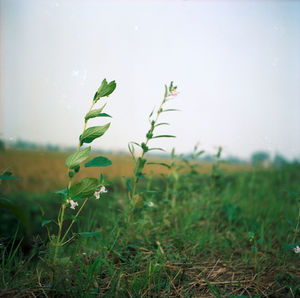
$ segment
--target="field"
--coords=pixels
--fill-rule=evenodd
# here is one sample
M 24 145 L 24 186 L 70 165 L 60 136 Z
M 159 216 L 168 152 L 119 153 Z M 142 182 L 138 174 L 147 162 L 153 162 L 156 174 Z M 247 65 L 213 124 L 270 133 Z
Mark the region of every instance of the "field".
M 108 192 L 102 194 L 99 200 L 91 198 L 72 227 L 73 236 L 67 244 L 59 248 L 55 266 L 50 261 L 53 250 L 47 235 L 48 230 L 50 238 L 57 234 L 57 226 L 49 221 L 57 218 L 61 198 L 53 192 L 64 188 L 68 182 L 68 173 L 64 163 L 68 153 L 17 151 L 5 151 L 0 153 L 0 171 L 9 167 L 19 181 L 3 180 L 1 186 L 0 253 L 0 297 L 214 297 L 296 297 L 300 295 L 299 279 L 300 273 L 300 255 L 293 250 L 299 244 L 299 224 L 300 164 L 288 164 L 280 168 L 271 167 L 267 169 L 218 163 L 214 164 L 178 161 L 177 167 L 169 168 L 154 165 L 145 170 L 146 175 L 137 186 L 142 195 L 137 196 L 134 210 L 128 208 L 128 177 L 132 176 L 134 164 L 129 156 L 107 156 L 112 162 L 112 166 L 98 169 L 85 169 L 75 178 L 79 180 L 87 175 L 98 178 L 100 171 L 104 175 Z M 66 222 L 71 223 L 76 211 L 66 208 Z
M 70 153 L 39 151 L 37 152 L 33 151 L 12 150 L 0 153 L 0 164 L 2 170 L 9 167 L 13 170 L 14 175 L 21 178 L 17 186 L 19 191 L 30 192 L 52 192 L 58 189 L 64 188 L 68 181 L 67 170 L 64 163 L 66 158 Z M 125 177 L 130 177 L 133 173 L 134 163 L 129 155 L 109 155 L 108 158 L 112 161 L 112 165 L 101 169 L 101 173 L 110 179 Z M 222 164 L 221 167 L 225 172 L 232 172 L 249 170 L 251 167 L 247 165 L 242 165 Z M 150 165 L 145 169 L 145 173 L 149 174 L 154 171 L 156 175 L 165 174 L 169 171 L 164 167 L 159 167 L 154 165 Z M 84 173 L 79 173 L 77 179 L 80 180 L 86 175 L 93 177 L 99 177 L 99 170 L 94 168 L 87 168 Z M 211 173 L 212 163 L 201 163 L 201 166 L 198 171 L 203 174 Z M 15 184 L 7 184 L 4 186 L 6 191 L 15 191 Z

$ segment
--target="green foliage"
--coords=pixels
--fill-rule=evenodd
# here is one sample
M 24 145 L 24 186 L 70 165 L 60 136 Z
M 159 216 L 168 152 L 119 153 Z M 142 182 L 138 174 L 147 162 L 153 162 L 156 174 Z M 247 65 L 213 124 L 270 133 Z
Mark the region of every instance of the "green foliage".
M 86 163 L 85 162 L 85 167 L 105 167 L 110 165 L 113 163 L 107 158 L 102 156 L 98 156 L 91 160 Z
M 94 97 L 94 100 L 92 101 L 97 102 L 101 97 L 105 97 L 108 96 L 115 90 L 116 86 L 116 85 L 115 81 L 112 81 L 109 83 L 108 84 L 106 79 L 104 79 L 101 84 Z
M 108 129 L 110 127 L 110 123 L 107 124 L 103 126 L 97 126 L 91 127 L 86 129 L 82 135 L 80 137 L 80 142 L 81 144 L 86 143 L 90 143 L 97 138 L 101 137 Z
M 105 108 L 106 104 L 101 107 L 102 108 L 92 110 L 87 113 L 85 117 L 85 119 L 86 121 L 92 118 L 99 117 L 111 117 L 111 116 L 105 113 L 102 113 L 103 109 Z
M 86 296 L 100 295 L 105 287 L 105 296 L 125 297 L 128 290 L 140 296 L 147 291 L 148 295 L 165 297 L 178 295 L 198 297 L 215 295 L 214 290 L 222 296 L 232 293 L 236 296 L 247 288 L 249 295 L 254 296 L 260 293 L 256 286 L 260 283 L 260 289 L 268 296 L 275 292 L 278 296 L 289 297 L 291 287 L 295 296 L 299 295 L 297 262 L 299 256 L 292 251 L 296 244 L 288 246 L 292 241 L 297 220 L 297 212 L 300 174 L 299 167 L 274 169 L 267 171 L 259 170 L 240 173 L 223 174 L 224 189 L 214 196 L 208 196 L 211 185 L 211 175 L 192 174 L 174 169 L 181 166 L 181 157 L 173 151 L 174 162 L 170 175 L 176 184 L 177 201 L 173 210 L 164 198 L 166 193 L 166 179 L 161 177 L 148 176 L 148 185 L 139 184 L 144 188 L 143 196 L 135 196 L 136 207 L 130 229 L 126 230 L 126 181 L 118 179 L 112 181 L 108 200 L 91 200 L 73 225 L 72 229 L 74 238 L 66 245 L 60 248 L 56 263 L 57 271 L 53 289 L 49 288 L 51 267 L 41 262 L 40 258 L 27 262 L 33 253 L 26 256 L 19 255 L 23 240 L 14 256 L 5 268 L 5 275 L 3 289 L 41 289 L 37 283 L 37 271 L 41 272 L 40 281 L 46 294 L 78 296 L 84 291 Z M 27 213 L 40 202 L 47 211 L 46 218 L 37 220 L 38 213 L 33 213 L 30 217 L 34 226 L 35 235 L 41 235 L 40 227 L 42 222 L 55 217 L 57 206 L 53 204 L 52 194 L 35 196 L 31 194 L 10 194 L 9 199 L 13 202 L 20 201 L 22 209 Z M 66 222 L 72 220 L 73 210 L 66 210 Z M 47 222 L 44 226 L 44 240 L 47 226 L 51 232 L 57 229 Z M 45 256 L 45 247 L 35 248 L 41 258 Z M 188 177 L 192 191 L 186 191 L 187 177 Z M 233 273 L 236 281 L 232 287 L 225 282 L 232 282 Z M 170 200 L 172 193 L 172 180 L 170 180 Z M 293 227 L 286 223 L 288 219 L 294 223 Z M 42 294 L 41 290 L 36 290 L 35 295 Z M 1 227 L 5 226 L 2 216 Z M 196 285 L 200 279 L 201 287 Z M 299 243 L 299 234 L 295 243 Z M 284 189 L 292 190 L 285 193 Z M 211 272 L 219 273 L 214 276 Z
M 270 157 L 269 153 L 261 151 L 260 152 L 256 152 L 252 154 L 251 159 L 251 163 L 255 166 L 262 166 L 264 162 L 265 162 L 269 161 Z
M 128 146 L 130 152 L 135 163 L 134 172 L 134 177 L 132 183 L 133 186 L 128 189 L 130 189 L 129 196 L 129 201 L 133 202 L 136 194 L 136 190 L 137 184 L 140 180 L 140 179 L 144 177 L 143 171 L 145 164 L 154 164 L 169 167 L 166 163 L 160 162 L 147 162 L 147 159 L 144 157 L 147 152 L 156 150 L 161 151 L 165 150 L 161 148 L 149 148 L 148 144 L 152 139 L 163 138 L 173 138 L 176 136 L 170 135 L 154 135 L 154 130 L 159 126 L 165 125 L 169 125 L 169 123 L 162 122 L 158 124 L 158 120 L 162 112 L 175 111 L 175 109 L 163 109 L 164 106 L 169 99 L 176 94 L 173 93 L 177 87 L 173 87 L 173 82 L 171 82 L 168 88 L 165 84 L 165 90 L 164 97 L 159 108 L 157 109 L 156 116 L 153 120 L 152 117 L 154 113 L 154 108 L 149 116 L 150 128 L 146 134 L 146 140 L 140 144 L 136 142 L 131 142 Z M 139 146 L 142 150 L 141 156 L 137 158 L 135 156 L 135 152 L 134 145 Z
M 98 185 L 98 179 L 94 178 L 88 178 L 86 177 L 80 182 L 71 186 L 70 190 L 70 194 L 72 198 L 79 196 L 84 197 L 89 197 L 93 195 Z
M 250 297 L 270 296 L 295 297 L 300 296 L 298 255 L 300 217 L 299 184 L 300 176 L 299 165 L 286 165 L 266 170 L 257 168 L 253 171 L 227 174 L 220 168 L 222 147 L 219 147 L 210 175 L 199 174 L 198 169 L 201 165 L 198 159 L 204 151 L 195 146 L 192 156 L 185 158 L 172 150 L 169 162 L 149 162 L 145 155 L 152 150 L 164 150 L 160 148 L 150 148 L 151 139 L 174 136 L 154 134 L 155 129 L 168 123 L 157 123 L 161 113 L 175 109 L 164 109 L 164 104 L 178 92 L 172 81 L 165 89 L 164 98 L 154 117 L 154 109 L 149 115 L 150 128 L 143 143 L 132 142 L 128 146 L 135 164 L 133 178 L 119 178 L 110 183 L 109 199 L 91 200 L 92 196 L 106 191 L 104 178 L 101 173 L 99 179 L 86 177 L 74 185 L 73 179 L 80 170 L 80 164 L 90 156 L 91 147 L 81 150 L 82 143 L 88 143 L 103 135 L 110 125 L 87 128 L 88 119 L 105 116 L 104 107 L 93 111 L 93 107 L 100 98 L 110 95 L 115 89 L 115 83 L 104 80 L 95 95 L 90 111 L 85 116 L 83 129 L 77 151 L 65 160 L 69 180 L 66 188 L 55 192 L 61 197 L 57 204 L 53 203 L 53 194 L 39 194 L 11 193 L 8 200 L 1 198 L 0 207 L 7 203 L 20 206 L 16 213 L 14 207 L 0 218 L 0 275 L 1 296 L 11 296 L 92 297 L 96 296 L 115 297 L 242 297 L 246 292 Z M 19 211 L 26 213 L 33 227 L 32 235 L 19 238 L 19 221 L 23 215 Z M 144 168 L 148 163 L 168 167 L 167 174 L 159 176 L 143 174 Z M 106 157 L 98 156 L 85 163 L 85 167 L 103 167 L 112 164 Z M 14 180 L 11 172 L 3 171 L 0 180 Z M 142 151 L 141 155 L 136 154 L 135 147 Z M 31 247 L 24 253 L 29 242 Z M 48 236 L 48 243 L 43 242 Z
M 87 123 L 89 119 L 97 117 L 111 117 L 107 114 L 102 112 L 106 105 L 105 103 L 101 108 L 92 110 L 93 108 L 100 98 L 108 96 L 115 90 L 116 86 L 115 80 L 109 83 L 108 84 L 105 78 L 95 94 L 92 105 L 89 110 L 84 119 L 84 126 L 83 131 L 79 138 L 79 144 L 76 152 L 67 157 L 65 163 L 68 169 L 75 171 L 68 171 L 69 182 L 67 188 L 55 193 L 62 195 L 62 202 L 59 211 L 57 221 L 58 230 L 57 235 L 51 235 L 48 226 L 48 220 L 44 220 L 41 225 L 47 227 L 47 231 L 50 245 L 49 254 L 49 258 L 53 259 L 53 266 L 59 265 L 60 261 L 59 252 L 61 247 L 73 240 L 75 235 L 66 240 L 71 229 L 89 198 L 95 194 L 96 198 L 100 198 L 100 192 L 106 192 L 103 182 L 103 177 L 101 173 L 100 178 L 100 186 L 104 188 L 97 189 L 99 185 L 98 183 L 98 179 L 85 177 L 79 183 L 73 184 L 74 177 L 80 170 L 80 164 L 90 156 L 91 147 L 81 150 L 80 149 L 84 143 L 90 143 L 104 134 L 110 126 L 110 123 L 103 126 L 95 126 L 87 128 Z M 65 217 L 65 212 L 67 207 L 74 209 L 80 205 L 77 201 L 83 198 L 84 200 L 82 204 L 64 233 L 63 232 Z M 85 167 L 101 167 L 111 165 L 111 161 L 104 157 L 99 156 L 93 159 L 86 163 L 85 162 Z M 52 282 L 54 282 L 55 273 L 52 273 Z M 86 236 L 90 234 L 82 234 Z
M 91 151 L 91 147 L 89 146 L 83 150 L 76 152 L 67 157 L 66 162 L 65 160 L 65 165 L 70 169 L 74 169 L 79 166 L 81 162 L 82 162 L 89 157 Z

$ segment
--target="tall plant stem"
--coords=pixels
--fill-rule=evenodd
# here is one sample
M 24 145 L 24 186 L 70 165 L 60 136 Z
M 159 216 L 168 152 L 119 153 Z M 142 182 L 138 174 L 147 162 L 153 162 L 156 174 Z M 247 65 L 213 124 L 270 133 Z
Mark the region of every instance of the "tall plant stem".
M 153 123 L 154 123 L 151 127 L 149 131 L 152 134 L 154 130 L 155 126 L 156 123 L 162 111 L 162 107 L 166 101 L 168 96 L 168 94 L 165 94 L 162 102 L 160 105 L 158 110 L 157 111 L 156 118 Z M 139 177 L 135 174 L 133 181 L 133 187 L 130 196 L 130 202 L 132 203 L 134 196 L 135 196 L 137 184 L 139 180 Z M 151 137 L 147 137 L 145 144 L 146 148 L 147 147 L 149 140 L 150 142 Z M 141 159 L 143 159 L 146 152 L 145 149 L 143 149 L 141 157 Z
M 62 238 L 61 240 L 62 244 L 64 240 L 70 230 L 72 226 L 76 220 L 81 211 L 88 200 L 90 198 L 86 198 L 85 200 L 76 214 L 74 219 L 72 221 L 70 225 Z
M 63 242 L 75 221 L 81 211 L 88 199 L 87 197 L 84 202 L 78 211 L 75 217 L 72 221 L 66 232 L 62 238 L 63 239 L 59 239 L 61 238 L 63 224 L 64 218 L 64 212 L 66 207 L 66 203 L 63 203 L 60 209 L 58 217 L 58 224 L 59 228 L 55 246 L 55 252 L 53 262 L 55 265 L 56 261 L 59 247 Z M 73 179 L 73 177 L 69 177 L 68 187 L 68 191 L 69 191 L 72 185 Z M 85 132 L 87 124 L 87 120 L 85 120 L 84 127 L 82 132 L 82 136 L 84 132 Z M 80 140 L 79 139 L 78 149 L 77 147 L 77 152 L 79 152 L 81 145 L 82 145 Z M 91 111 L 95 104 L 94 100 L 89 110 L 89 112 Z
M 54 266 L 55 265 L 58 252 L 58 249 L 60 245 L 60 240 L 62 229 L 64 217 L 64 213 L 66 205 L 64 203 L 61 207 L 61 210 L 59 218 L 58 223 L 59 228 L 57 237 L 55 247 L 55 252 L 53 262 Z

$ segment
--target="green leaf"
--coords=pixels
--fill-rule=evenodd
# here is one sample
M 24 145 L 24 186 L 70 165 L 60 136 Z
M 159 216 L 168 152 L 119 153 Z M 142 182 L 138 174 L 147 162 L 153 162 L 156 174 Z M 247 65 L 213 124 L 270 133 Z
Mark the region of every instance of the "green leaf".
M 173 146 L 171 153 L 171 157 L 172 159 L 175 158 L 175 149 Z
M 68 188 L 67 188 L 53 192 L 56 194 L 62 195 L 64 199 L 66 197 L 68 192 Z
M 135 144 L 137 146 L 142 148 L 142 146 L 136 142 L 131 142 L 131 144 Z
M 0 209 L 4 209 L 9 211 L 15 215 L 29 231 L 30 231 L 31 228 L 29 219 L 27 215 L 22 208 L 7 200 L 3 198 L 0 198 Z M 3 213 L 2 211 L 1 214 Z
M 86 119 L 97 117 L 98 114 L 102 112 L 106 105 L 105 103 L 101 108 L 92 110 L 87 113 L 85 117 L 85 120 L 88 120 Z
M 103 126 L 97 126 L 91 127 L 85 130 L 83 134 L 83 135 L 80 136 L 80 142 L 83 143 L 90 143 L 95 139 L 102 136 L 108 129 L 110 127 L 110 123 L 107 124 Z
M 85 148 L 85 149 L 78 152 L 76 152 L 67 157 L 66 162 L 65 160 L 65 165 L 70 169 L 74 169 L 83 161 L 89 157 L 91 149 L 90 145 L 89 147 Z
M 164 96 L 165 98 L 168 97 L 168 88 L 166 84 L 165 87 L 165 92 Z
M 98 156 L 91 160 L 86 163 L 85 162 L 85 167 L 105 167 L 110 165 L 113 163 L 110 160 L 105 157 L 101 156 Z
M 162 162 L 147 162 L 148 165 L 160 165 L 165 167 L 170 168 L 170 165 L 167 164 Z
M 168 112 L 177 111 L 181 111 L 177 109 L 164 109 L 166 110 L 162 110 L 162 112 Z
M 0 180 L 20 180 L 20 178 L 14 177 L 15 176 L 5 175 L 0 175 Z
M 157 135 L 159 136 L 155 136 L 151 137 L 154 139 L 155 138 L 174 138 L 177 136 L 169 135 Z
M 146 159 L 139 157 L 136 162 L 136 165 L 134 171 L 135 176 L 138 176 L 142 174 L 142 171 L 146 162 Z
M 149 115 L 149 120 L 151 118 L 154 112 L 154 108 L 151 113 Z
M 200 150 L 202 151 L 197 152 L 196 156 L 198 157 L 199 156 L 203 154 L 204 153 L 206 152 L 204 150 Z
M 133 189 L 131 185 L 130 180 L 129 178 L 126 178 L 126 184 L 129 191 L 132 192 Z
M 128 148 L 129 150 L 133 160 L 135 160 L 135 151 L 134 146 L 130 143 L 128 143 Z
M 100 117 L 111 117 L 111 116 L 105 113 L 102 113 L 103 110 L 106 105 L 106 104 L 101 107 L 102 108 L 92 110 L 87 113 L 85 117 L 85 120 L 87 120 L 91 118 Z
M 159 123 L 154 126 L 156 127 L 163 125 L 171 125 L 168 123 Z
M 165 150 L 161 148 L 149 148 L 148 151 L 159 150 L 160 151 L 164 151 L 165 153 Z
M 41 224 L 42 227 L 47 224 L 50 223 L 51 223 L 52 220 L 43 220 Z
M 98 237 L 100 236 L 100 233 L 98 232 L 80 232 L 75 234 L 77 235 L 85 238 Z
M 102 172 L 100 175 L 99 181 L 99 185 L 102 185 L 104 181 L 104 178 Z
M 79 196 L 80 195 L 84 197 L 89 197 L 93 195 L 97 188 L 98 184 L 98 179 L 94 178 L 84 178 L 82 181 L 70 187 L 70 195 L 73 197 Z
M 108 96 L 115 90 L 116 86 L 116 85 L 115 81 L 111 81 L 110 83 L 107 83 L 106 79 L 104 79 L 101 84 L 97 92 L 100 99 L 102 97 Z

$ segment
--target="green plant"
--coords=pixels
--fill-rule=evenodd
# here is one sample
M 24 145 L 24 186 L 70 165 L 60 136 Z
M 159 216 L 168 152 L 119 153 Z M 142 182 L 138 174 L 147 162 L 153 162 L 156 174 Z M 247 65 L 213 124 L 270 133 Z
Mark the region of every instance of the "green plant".
M 165 90 L 163 99 L 157 111 L 156 110 L 156 115 L 153 119 L 154 110 L 150 113 L 149 118 L 150 128 L 147 133 L 145 142 L 140 143 L 134 142 L 129 143 L 128 147 L 135 164 L 132 182 L 128 178 L 127 183 L 129 191 L 128 196 L 129 202 L 129 206 L 128 223 L 131 221 L 132 213 L 135 208 L 140 205 L 143 205 L 143 192 L 137 190 L 137 186 L 139 182 L 144 176 L 143 170 L 146 164 L 150 165 L 151 164 L 160 165 L 169 168 L 168 164 L 161 162 L 148 162 L 145 156 L 147 152 L 158 150 L 163 151 L 165 150 L 161 148 L 149 148 L 149 142 L 154 139 L 161 138 L 173 138 L 176 136 L 170 135 L 154 135 L 154 130 L 158 127 L 164 125 L 169 125 L 169 123 L 163 122 L 157 123 L 162 113 L 174 111 L 178 111 L 175 109 L 165 109 L 164 107 L 167 102 L 175 96 L 177 95 L 177 86 L 174 86 L 172 81 L 169 86 L 165 85 Z M 136 158 L 134 145 L 138 146 L 142 151 L 140 156 Z
M 80 170 L 80 166 L 82 162 L 89 158 L 91 151 L 91 146 L 81 149 L 84 144 L 88 144 L 100 137 L 107 131 L 110 126 L 110 122 L 102 126 L 95 126 L 87 128 L 88 120 L 97 117 L 111 117 L 111 116 L 103 112 L 106 104 L 97 109 L 92 109 L 101 98 L 109 96 L 116 88 L 115 80 L 108 83 L 105 78 L 95 94 L 90 108 L 84 119 L 84 127 L 79 139 L 77 151 L 66 158 L 65 164 L 68 169 L 68 175 L 69 179 L 68 186 L 64 189 L 55 193 L 61 196 L 61 204 L 56 223 L 58 227 L 57 235 L 50 235 L 49 229 L 46 225 L 53 221 L 47 220 L 41 224 L 46 226 L 48 233 L 51 247 L 54 247 L 52 257 L 53 265 L 56 265 L 59 249 L 61 247 L 73 240 L 76 236 L 81 235 L 85 237 L 90 236 L 94 236 L 95 234 L 91 232 L 86 232 L 74 234 L 70 238 L 68 235 L 82 210 L 90 198 L 94 196 L 97 200 L 100 196 L 100 193 L 106 192 L 103 176 L 101 174 L 99 179 L 87 177 L 75 184 L 72 183 L 75 176 Z M 99 156 L 89 161 L 84 164 L 85 167 L 102 167 L 109 166 L 112 162 L 105 157 Z M 79 209 L 68 224 L 67 228 L 63 231 L 65 217 L 65 213 L 67 206 L 75 210 L 75 207 L 79 206 L 81 202 Z

